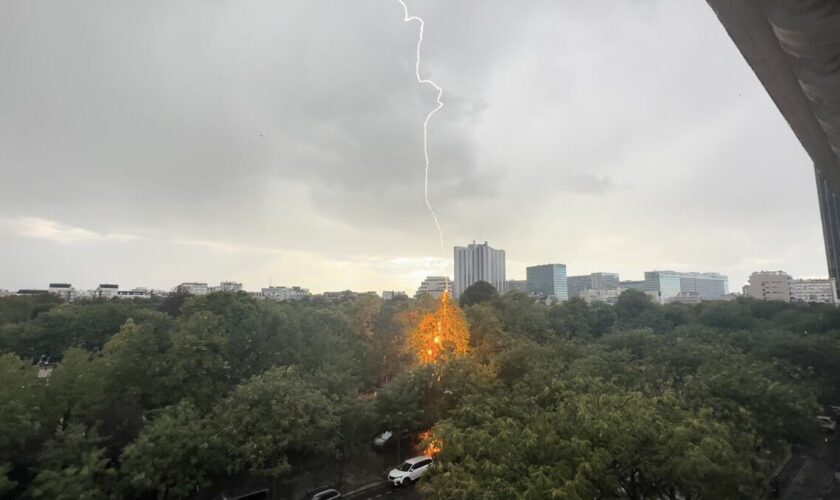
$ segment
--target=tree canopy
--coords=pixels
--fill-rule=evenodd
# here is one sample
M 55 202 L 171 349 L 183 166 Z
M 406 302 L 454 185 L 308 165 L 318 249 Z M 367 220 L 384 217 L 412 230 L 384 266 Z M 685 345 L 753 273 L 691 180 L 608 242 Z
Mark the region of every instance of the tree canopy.
M 768 304 L 747 300 L 719 303 L 657 305 L 641 292 L 626 291 L 615 306 L 572 300 L 548 305 L 518 293 L 498 294 L 480 283 L 462 296 L 461 307 L 447 296 L 436 302 L 427 297 L 387 301 L 368 295 L 336 302 L 314 301 L 277 303 L 232 293 L 177 297 L 168 302 L 99 302 L 72 304 L 0 298 L 0 425 L 0 496 L 17 498 L 211 498 L 228 484 L 249 477 L 287 484 L 314 470 L 341 470 L 335 465 L 363 458 L 373 436 L 387 429 L 435 443 L 438 459 L 419 489 L 426 498 L 759 498 L 765 494 L 773 471 L 789 446 L 809 442 L 820 432 L 814 417 L 840 401 L 840 314 L 835 307 L 805 304 Z M 48 377 L 40 376 L 36 362 L 44 354 L 58 361 Z

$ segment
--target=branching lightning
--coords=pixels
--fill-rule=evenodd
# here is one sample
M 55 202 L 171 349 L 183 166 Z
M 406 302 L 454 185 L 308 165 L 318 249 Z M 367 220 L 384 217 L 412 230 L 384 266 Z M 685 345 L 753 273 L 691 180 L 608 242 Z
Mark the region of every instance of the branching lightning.
M 430 160 L 428 148 L 428 126 L 432 116 L 444 106 L 442 99 L 443 89 L 432 80 L 422 78 L 420 73 L 421 57 L 421 48 L 423 40 L 425 23 L 423 19 L 417 16 L 409 16 L 408 7 L 403 0 L 397 0 L 403 8 L 404 12 L 404 22 L 418 21 L 420 26 L 416 52 L 415 74 L 417 81 L 421 84 L 426 84 L 432 86 L 437 92 L 436 107 L 429 112 L 424 120 L 423 129 L 423 140 L 425 163 L 424 193 L 426 206 L 431 214 L 439 234 L 441 254 L 444 253 L 443 231 L 429 197 L 429 176 Z

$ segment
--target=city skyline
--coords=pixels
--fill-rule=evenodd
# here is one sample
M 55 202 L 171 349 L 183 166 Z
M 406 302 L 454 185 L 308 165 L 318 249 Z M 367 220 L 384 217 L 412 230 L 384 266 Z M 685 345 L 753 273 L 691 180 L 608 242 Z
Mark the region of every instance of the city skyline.
M 422 119 L 434 104 L 434 93 L 415 83 L 413 60 L 418 27 L 402 22 L 400 5 L 376 0 L 344 4 L 316 0 L 300 3 L 108 5 L 92 20 L 73 6 L 50 2 L 1 12 L 0 24 L 0 73 L 6 86 L 0 130 L 0 288 L 20 288 L 60 280 L 94 288 L 99 280 L 163 288 L 182 281 L 236 279 L 254 290 L 272 281 L 317 289 L 413 289 L 427 275 L 452 274 L 450 255 L 441 255 L 436 231 L 423 202 Z M 573 275 L 609 269 L 639 280 L 649 269 L 716 270 L 740 285 L 756 269 L 784 269 L 798 276 L 823 276 L 827 273 L 816 191 L 809 158 L 709 7 L 702 3 L 681 5 L 661 1 L 615 6 L 487 1 L 444 2 L 436 0 L 410 6 L 428 22 L 422 71 L 448 90 L 430 133 L 430 196 L 442 224 L 447 248 L 459 242 L 488 239 L 508 251 L 508 279 L 523 278 L 527 264 L 564 261 Z M 763 204 L 764 193 L 784 193 L 784 204 Z M 62 27 L 47 21 L 66 18 Z

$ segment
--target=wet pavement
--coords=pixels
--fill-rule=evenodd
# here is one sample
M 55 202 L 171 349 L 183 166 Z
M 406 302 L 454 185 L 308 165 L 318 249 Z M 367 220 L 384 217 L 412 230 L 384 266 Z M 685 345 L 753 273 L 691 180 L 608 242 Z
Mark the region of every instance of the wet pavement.
M 836 435 L 821 440 L 813 446 L 800 450 L 794 454 L 779 476 L 780 482 L 780 498 L 784 500 L 840 500 L 840 485 L 834 476 L 840 469 L 840 444 Z

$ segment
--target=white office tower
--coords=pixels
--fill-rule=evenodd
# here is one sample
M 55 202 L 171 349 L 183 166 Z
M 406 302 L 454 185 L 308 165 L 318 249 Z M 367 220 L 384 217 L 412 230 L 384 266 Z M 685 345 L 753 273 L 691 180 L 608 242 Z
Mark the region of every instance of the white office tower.
M 456 299 L 471 285 L 479 281 L 484 281 L 492 285 L 500 293 L 504 293 L 506 284 L 505 263 L 505 250 L 498 250 L 489 246 L 487 242 L 478 245 L 474 242 L 467 247 L 454 247 L 454 285 L 453 294 Z

